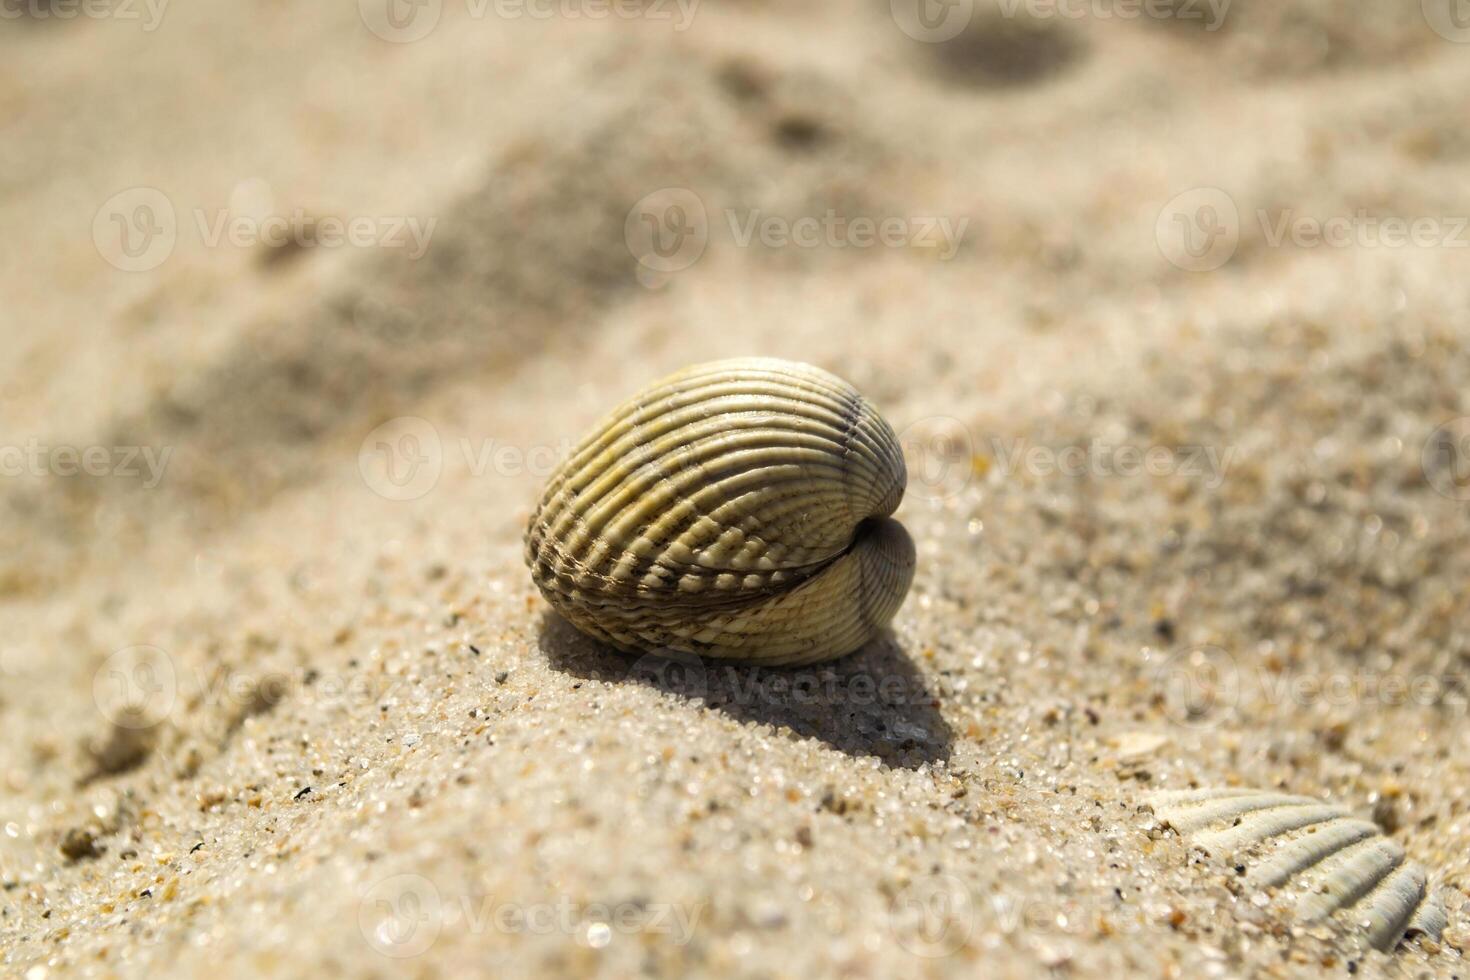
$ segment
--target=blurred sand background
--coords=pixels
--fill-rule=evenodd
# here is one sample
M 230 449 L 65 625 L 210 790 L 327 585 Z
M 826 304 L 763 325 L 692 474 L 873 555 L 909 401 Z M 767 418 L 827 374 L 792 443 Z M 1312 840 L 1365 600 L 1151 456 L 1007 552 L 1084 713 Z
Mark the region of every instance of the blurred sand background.
M 7 976 L 1170 976 L 1462 976 L 1470 879 L 1470 768 L 1464 680 L 1470 669 L 1470 500 L 1431 434 L 1470 411 L 1470 232 L 1469 41 L 1448 0 L 1235 0 L 1218 31 L 1166 4 L 1176 16 L 1073 18 L 981 1 L 958 37 L 916 41 L 885 0 L 703 0 L 688 23 L 671 3 L 634 17 L 516 16 L 445 0 L 388 41 L 381 4 L 200 1 L 168 6 L 151 31 L 143 4 L 64 20 L 42 0 L 0 23 L 0 447 L 53 447 L 0 484 L 0 972 Z M 905 433 L 918 477 L 900 514 L 920 549 L 917 583 L 889 638 L 796 682 L 717 667 L 636 666 L 551 617 L 521 563 L 521 534 L 551 459 L 636 388 L 690 362 L 748 353 L 806 359 L 850 379 Z M 1433 873 L 1451 914 L 1446 938 L 1376 954 L 1336 927 L 1296 928 L 1138 810 L 1146 789 L 1225 784 L 1279 786 L 1369 812 Z M 434 223 L 427 249 L 209 244 L 195 216 L 293 214 Z M 965 221 L 958 248 L 741 245 L 728 218 L 825 216 Z M 706 211 L 698 260 L 672 271 L 635 256 L 640 200 L 667 187 L 691 192 Z M 1228 467 L 1125 475 L 1108 463 L 1068 476 L 999 451 L 1018 446 L 1054 453 L 1091 444 L 1210 451 Z M 1403 246 L 1278 241 L 1258 212 L 1318 219 L 1428 219 L 1439 239 Z M 151 217 L 177 240 L 124 271 L 115 221 Z M 102 447 L 116 465 L 101 475 L 67 475 L 54 446 Z M 505 906 L 572 909 L 544 931 L 480 914 Z M 109 684 L 146 682 L 145 717 L 120 716 Z M 1224 250 L 1192 258 L 1171 235 L 1191 224 Z M 427 466 L 401 487 L 384 468 L 398 449 Z M 691 923 L 683 934 L 653 924 L 658 909 Z M 1431 696 L 1385 695 L 1388 676 Z M 140 449 L 168 462 L 148 480 Z

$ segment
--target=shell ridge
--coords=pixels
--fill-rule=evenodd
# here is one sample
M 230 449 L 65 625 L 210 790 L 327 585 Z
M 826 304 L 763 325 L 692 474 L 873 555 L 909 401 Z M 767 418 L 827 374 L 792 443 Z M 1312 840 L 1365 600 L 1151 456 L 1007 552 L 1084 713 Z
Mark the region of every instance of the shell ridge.
M 1405 862 L 1350 907 L 1349 914 L 1367 931 L 1371 944 L 1381 950 L 1390 949 L 1402 938 L 1417 909 L 1426 899 L 1427 876 L 1417 865 Z
M 1371 822 L 1353 817 L 1347 809 L 1312 798 L 1258 790 L 1213 790 L 1161 791 L 1145 798 L 1157 817 L 1215 857 L 1227 854 L 1249 887 L 1263 892 L 1282 887 L 1295 897 L 1292 915 L 1305 924 L 1330 918 L 1361 931 L 1372 945 L 1386 953 L 1411 932 L 1437 937 L 1447 925 L 1442 899 L 1431 889 L 1425 869 L 1409 860 L 1404 847 Z
M 1342 808 L 1325 805 L 1311 806 L 1296 804 L 1287 804 L 1280 806 L 1267 808 L 1239 818 L 1239 822 L 1227 828 L 1199 833 L 1198 841 L 1209 849 L 1218 849 L 1228 853 L 1239 849 L 1263 845 L 1293 831 L 1313 826 L 1349 815 Z
M 1216 798 L 1189 805 L 1172 807 L 1166 806 L 1160 816 L 1164 818 L 1182 834 L 1192 835 L 1210 826 L 1227 820 L 1231 821 L 1257 811 L 1287 805 L 1315 804 L 1320 802 L 1311 798 L 1275 793 Z
M 1400 866 L 1406 858 L 1403 849 L 1393 841 L 1381 837 L 1368 839 L 1351 845 L 1319 863 L 1307 891 L 1298 902 L 1298 914 L 1305 922 L 1317 921 L 1341 909 L 1351 908 L 1381 880 Z
M 817 367 L 760 357 L 695 365 L 655 383 L 608 414 L 550 478 L 525 533 L 525 559 L 542 594 L 577 627 L 626 650 L 665 646 L 705 655 L 774 664 L 808 663 L 835 658 L 862 646 L 895 615 L 913 580 L 913 544 L 888 517 L 902 500 L 906 472 L 892 428 L 849 383 Z
M 1249 876 L 1253 883 L 1273 887 L 1281 885 L 1292 877 L 1307 871 L 1345 846 L 1367 839 L 1379 833 L 1377 826 L 1367 821 L 1345 820 L 1332 821 L 1330 827 L 1324 828 L 1313 826 L 1281 842 L 1272 855 L 1255 868 Z
M 636 518 L 657 510 L 658 501 L 686 496 L 688 484 L 703 480 L 708 486 L 727 473 L 749 481 L 768 478 L 770 467 L 761 465 L 785 448 L 770 438 L 770 433 L 754 432 L 747 437 L 752 444 L 737 453 L 731 448 L 744 442 L 729 443 L 719 436 L 701 436 L 697 450 L 692 444 L 681 445 L 673 454 L 680 462 L 674 474 L 660 473 L 658 460 L 642 460 L 634 471 L 625 466 L 608 472 L 593 485 L 584 489 L 578 497 L 587 499 L 579 506 L 567 507 L 553 531 L 563 537 L 574 529 L 586 536 L 596 536 L 624 520 Z M 823 458 L 819 442 L 804 447 L 802 457 L 820 462 Z M 705 467 L 703 461 L 723 453 L 728 457 L 720 467 Z M 791 462 L 789 478 L 811 475 L 801 471 L 797 462 Z M 835 477 L 832 481 L 834 493 L 839 482 Z M 841 472 L 832 464 L 833 476 Z

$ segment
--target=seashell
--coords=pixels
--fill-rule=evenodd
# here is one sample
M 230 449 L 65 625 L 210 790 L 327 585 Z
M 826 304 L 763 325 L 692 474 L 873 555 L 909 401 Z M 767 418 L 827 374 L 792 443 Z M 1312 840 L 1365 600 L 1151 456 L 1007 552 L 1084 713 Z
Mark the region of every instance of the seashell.
M 893 618 L 911 585 L 915 563 L 914 545 L 903 527 L 890 518 L 905 493 L 906 471 L 897 437 L 884 419 L 850 384 L 809 364 L 752 357 L 692 366 L 645 389 L 604 419 L 551 477 L 526 533 L 526 559 L 539 590 L 578 629 L 626 651 L 666 650 L 773 665 L 807 664 L 833 659 L 862 647 Z
M 1243 870 L 1244 883 L 1257 890 L 1285 889 L 1295 898 L 1295 917 L 1306 924 L 1336 916 L 1364 931 L 1373 947 L 1388 952 L 1408 933 L 1424 934 L 1438 941 L 1448 921 L 1440 896 L 1429 888 L 1424 869 L 1405 860 L 1405 851 L 1374 823 L 1353 818 L 1347 810 L 1313 798 L 1251 789 L 1209 789 L 1155 793 L 1146 798 L 1155 815 L 1212 856 Z

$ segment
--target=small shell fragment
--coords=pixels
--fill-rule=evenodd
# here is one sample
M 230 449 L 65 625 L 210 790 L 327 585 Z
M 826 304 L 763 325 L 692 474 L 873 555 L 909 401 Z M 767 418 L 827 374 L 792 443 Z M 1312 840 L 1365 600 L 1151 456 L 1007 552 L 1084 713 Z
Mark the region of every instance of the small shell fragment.
M 1169 740 L 1167 736 L 1155 733 L 1143 732 L 1127 732 L 1110 739 L 1109 744 L 1115 751 L 1118 757 L 1125 761 L 1140 759 L 1153 754 L 1168 744 Z
M 578 629 L 627 651 L 665 650 L 775 665 L 805 664 L 833 659 L 862 647 L 893 618 L 912 583 L 915 547 L 902 527 L 890 518 L 904 494 L 906 471 L 896 434 L 853 386 L 811 365 L 766 358 L 746 358 L 693 366 L 645 389 L 605 419 L 552 476 L 526 532 L 526 560 L 538 589 Z
M 1372 822 L 1353 818 L 1347 810 L 1313 798 L 1251 789 L 1209 789 L 1155 793 L 1145 799 L 1156 816 L 1211 856 L 1242 870 L 1247 885 L 1260 891 L 1283 889 L 1295 900 L 1294 916 L 1305 924 L 1334 917 L 1365 932 L 1371 945 L 1388 952 L 1405 936 L 1413 932 L 1438 940 L 1448 922 L 1442 902 L 1420 866 L 1406 861 L 1404 849 Z

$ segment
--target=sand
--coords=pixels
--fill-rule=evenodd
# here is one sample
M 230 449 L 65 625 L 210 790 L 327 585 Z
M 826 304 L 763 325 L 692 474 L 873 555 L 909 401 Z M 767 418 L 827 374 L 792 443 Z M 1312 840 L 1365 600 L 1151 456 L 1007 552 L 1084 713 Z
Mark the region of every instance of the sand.
M 911 39 L 886 2 L 704 0 L 686 23 L 668 2 L 620 18 L 562 4 L 550 18 L 449 0 L 426 35 L 410 42 L 371 4 L 214 3 L 168 6 L 151 29 L 142 3 L 64 19 L 37 3 L 0 33 L 0 294 L 8 355 L 0 363 L 0 515 L 0 972 L 7 976 L 1278 976 L 1463 976 L 1469 888 L 1470 489 L 1455 477 L 1470 416 L 1467 39 L 1441 3 L 1236 0 L 1218 31 L 1185 15 L 1208 4 L 1155 4 L 1164 17 L 1118 17 L 1126 5 L 976 6 L 969 28 L 944 43 Z M 683 364 L 746 353 L 805 359 L 850 379 L 904 435 L 914 479 L 899 515 L 919 546 L 917 582 L 888 635 L 848 659 L 798 672 L 633 660 L 582 637 L 549 611 L 522 565 L 521 534 L 549 469 L 613 404 Z M 1389 955 L 1366 949 L 1346 922 L 1302 926 L 1155 821 L 1141 800 L 1152 788 L 1256 785 L 1329 798 L 1375 818 L 1431 873 L 1451 919 L 1441 942 L 1412 937 Z M 252 218 L 296 215 L 295 248 L 254 242 Z M 694 236 L 651 254 L 645 214 L 674 229 L 673 199 Z M 333 247 L 319 234 L 357 218 L 375 244 Z M 173 232 L 123 252 L 116 219 Z

